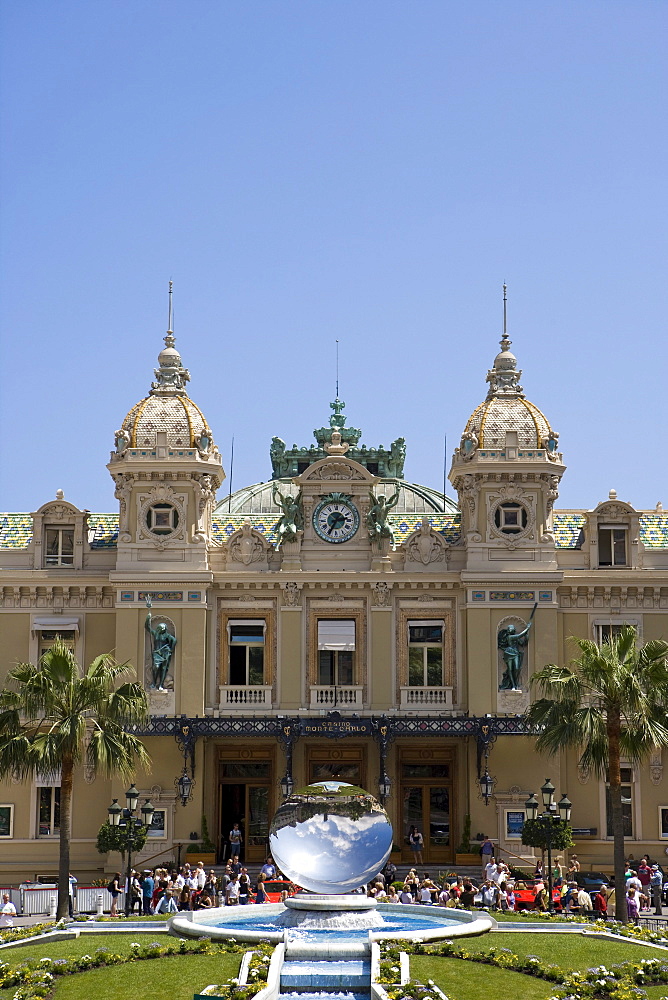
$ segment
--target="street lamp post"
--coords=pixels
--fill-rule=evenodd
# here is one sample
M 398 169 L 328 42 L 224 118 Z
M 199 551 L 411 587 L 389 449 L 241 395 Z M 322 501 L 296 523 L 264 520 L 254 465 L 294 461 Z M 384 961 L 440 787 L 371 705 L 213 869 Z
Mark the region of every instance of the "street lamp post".
M 147 798 L 141 808 L 141 819 L 136 814 L 139 792 L 133 783 L 126 793 L 126 806 L 123 810 L 115 798 L 108 809 L 109 821 L 110 825 L 121 829 L 124 833 L 125 848 L 127 856 L 125 909 L 125 916 L 129 917 L 132 903 L 131 890 L 132 855 L 137 845 L 139 832 L 145 833 L 152 820 L 154 807 Z
M 548 910 L 551 915 L 554 911 L 553 892 L 552 850 L 553 825 L 555 821 L 560 820 L 566 823 L 570 821 L 571 803 L 565 792 L 557 805 L 554 800 L 555 789 L 548 777 L 540 790 L 544 809 L 542 814 L 538 816 L 539 803 L 534 792 L 525 802 L 525 808 L 527 819 L 540 821 L 547 847 L 548 861 Z

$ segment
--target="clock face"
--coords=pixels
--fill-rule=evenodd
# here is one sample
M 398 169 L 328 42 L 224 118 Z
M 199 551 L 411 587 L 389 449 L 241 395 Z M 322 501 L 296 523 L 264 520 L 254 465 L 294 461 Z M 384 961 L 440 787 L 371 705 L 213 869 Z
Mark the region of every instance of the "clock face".
M 341 500 L 326 500 L 318 503 L 313 515 L 313 526 L 319 537 L 328 542 L 335 543 L 345 542 L 352 538 L 358 530 L 360 521 L 358 511 L 352 503 Z

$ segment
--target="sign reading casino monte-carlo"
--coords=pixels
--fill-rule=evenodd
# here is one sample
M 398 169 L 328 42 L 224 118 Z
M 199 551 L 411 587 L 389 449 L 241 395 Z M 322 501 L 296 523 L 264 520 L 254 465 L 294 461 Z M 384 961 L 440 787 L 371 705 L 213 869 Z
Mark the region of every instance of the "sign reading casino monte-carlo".
M 304 719 L 301 723 L 301 732 L 303 736 L 336 738 L 347 736 L 372 736 L 372 726 L 370 721 L 358 719 Z

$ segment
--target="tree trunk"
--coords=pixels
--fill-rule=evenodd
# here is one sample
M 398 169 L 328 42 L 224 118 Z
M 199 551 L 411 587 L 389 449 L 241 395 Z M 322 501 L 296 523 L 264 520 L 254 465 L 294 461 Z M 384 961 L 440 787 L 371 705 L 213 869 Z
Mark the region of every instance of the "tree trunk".
M 608 776 L 612 816 L 614 873 L 615 879 L 615 912 L 617 920 L 625 924 L 628 922 L 626 899 L 625 864 L 625 850 L 623 816 L 621 784 L 620 747 L 621 718 L 619 710 L 608 710 L 607 725 L 608 749 Z
M 73 762 L 71 755 L 67 754 L 63 757 L 61 769 L 60 804 L 59 878 L 57 915 L 58 919 L 68 918 L 69 912 L 69 888 L 72 809 Z

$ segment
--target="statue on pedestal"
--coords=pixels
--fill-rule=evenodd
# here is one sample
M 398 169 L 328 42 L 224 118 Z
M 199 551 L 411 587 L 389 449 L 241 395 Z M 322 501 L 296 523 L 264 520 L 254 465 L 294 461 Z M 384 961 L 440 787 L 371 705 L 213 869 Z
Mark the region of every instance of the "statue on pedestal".
M 510 690 L 515 691 L 520 690 L 520 678 L 524 655 L 524 650 L 526 646 L 537 604 L 535 604 L 528 623 L 524 630 L 518 632 L 513 624 L 509 624 L 506 628 L 500 630 L 497 637 L 497 646 L 501 650 L 505 666 L 505 670 L 498 690 Z
M 152 619 L 151 610 L 152 605 L 151 596 L 146 596 L 146 605 L 148 612 L 144 626 L 151 636 L 152 679 L 151 688 L 160 691 L 165 691 L 165 683 L 177 641 L 176 637 L 169 632 L 166 623 L 160 623 L 153 629 L 151 625 Z

